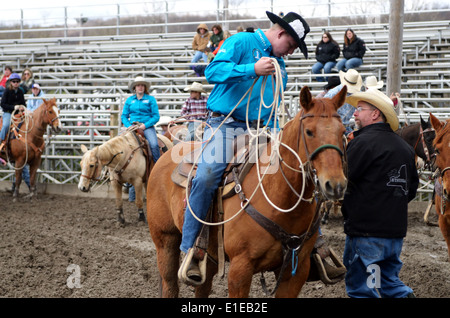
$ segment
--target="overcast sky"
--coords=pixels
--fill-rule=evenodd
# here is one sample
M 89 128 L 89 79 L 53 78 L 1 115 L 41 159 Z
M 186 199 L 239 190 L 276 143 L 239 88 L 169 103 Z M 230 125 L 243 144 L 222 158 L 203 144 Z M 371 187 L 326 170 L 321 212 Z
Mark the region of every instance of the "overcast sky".
M 64 15 L 64 7 L 71 7 L 68 11 L 69 18 L 79 17 L 81 14 L 85 17 L 102 17 L 109 18 L 117 15 L 117 4 L 120 4 L 120 16 L 154 13 L 156 7 L 165 8 L 162 4 L 154 5 L 158 0 L 149 1 L 139 0 L 61 0 L 57 1 L 53 0 L 24 0 L 18 1 L 2 0 L 2 18 L 0 23 L 14 23 L 22 17 L 19 9 L 23 9 L 25 23 L 32 25 L 39 24 L 45 20 L 43 24 L 60 23 Z M 265 11 L 270 9 L 270 3 L 274 4 L 274 12 L 285 11 L 283 12 L 294 11 L 306 16 L 326 16 L 328 12 L 327 6 L 328 0 L 229 0 L 230 8 L 236 8 L 233 4 L 240 3 L 239 9 L 247 7 L 254 10 L 240 11 L 244 13 L 250 13 L 260 17 L 265 17 Z M 217 0 L 168 0 L 170 12 L 185 12 L 201 10 L 217 10 Z M 382 13 L 378 5 L 382 0 L 348 0 L 332 0 L 332 3 L 344 3 L 341 10 L 348 14 L 352 14 L 347 8 L 352 5 L 358 13 L 358 7 L 365 6 L 366 13 L 375 14 Z M 408 8 L 408 2 L 427 4 L 435 2 L 448 4 L 448 0 L 405 0 L 405 8 Z M 384 0 L 386 11 L 390 0 Z M 219 6 L 223 6 L 223 0 L 221 0 Z M 326 5 L 317 6 L 318 2 Z M 335 10 L 339 10 L 337 5 Z M 370 12 L 372 7 L 374 12 Z

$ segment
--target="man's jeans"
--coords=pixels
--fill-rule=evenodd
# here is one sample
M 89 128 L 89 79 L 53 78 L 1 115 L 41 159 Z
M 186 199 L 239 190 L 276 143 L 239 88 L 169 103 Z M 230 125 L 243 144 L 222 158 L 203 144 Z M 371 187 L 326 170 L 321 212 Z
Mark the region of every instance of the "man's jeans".
M 3 122 L 2 124 L 2 128 L 0 132 L 0 142 L 5 140 L 10 126 L 11 113 L 7 112 L 4 112 L 2 118 Z
M 191 63 L 197 63 L 201 58 L 206 63 L 208 59 L 208 55 L 201 51 L 195 51 L 193 58 L 191 59 Z
M 199 159 L 196 175 L 192 181 L 191 191 L 189 197 L 189 203 L 196 216 L 202 220 L 205 219 L 214 195 L 221 182 L 223 173 L 233 157 L 233 140 L 237 136 L 246 132 L 246 123 L 227 120 L 215 134 L 211 141 L 206 144 L 206 141 L 210 138 L 212 134 L 223 121 L 225 116 L 220 117 L 210 118 L 206 121 L 207 125 L 204 132 L 203 139 L 204 143 L 202 147 L 204 147 L 202 154 Z M 180 248 L 185 254 L 193 246 L 198 234 L 201 230 L 202 224 L 196 220 L 187 205 L 182 232 L 182 242 Z
M 156 163 L 160 156 L 160 152 L 156 131 L 154 127 L 149 127 L 144 130 L 144 135 L 148 142 L 152 155 L 154 162 Z M 133 185 L 129 190 L 129 202 L 134 202 L 135 200 L 135 189 Z
M 363 62 L 361 58 L 353 58 L 346 60 L 348 59 L 343 58 L 343 59 L 338 62 L 337 61 L 336 67 L 338 71 L 347 71 L 350 69 L 355 69 L 360 66 L 361 66 Z
M 312 67 L 311 70 L 313 74 L 320 74 L 323 67 L 323 69 L 325 74 L 330 74 L 332 69 L 336 64 L 336 62 L 327 62 L 324 64 L 320 62 L 316 62 Z M 328 80 L 328 77 L 316 77 L 316 80 L 320 82 L 322 82 Z
M 159 159 L 160 155 L 160 151 L 159 147 L 158 142 L 156 131 L 154 127 L 149 127 L 144 130 L 144 135 L 148 142 L 150 147 L 154 162 L 155 162 Z
M 400 271 L 403 264 L 399 258 L 402 250 L 403 238 L 352 237 L 347 236 L 345 246 L 343 258 L 347 271 L 345 279 L 346 287 L 346 291 L 349 297 L 362 298 L 403 298 L 413 292 L 411 288 L 405 285 L 398 277 Z

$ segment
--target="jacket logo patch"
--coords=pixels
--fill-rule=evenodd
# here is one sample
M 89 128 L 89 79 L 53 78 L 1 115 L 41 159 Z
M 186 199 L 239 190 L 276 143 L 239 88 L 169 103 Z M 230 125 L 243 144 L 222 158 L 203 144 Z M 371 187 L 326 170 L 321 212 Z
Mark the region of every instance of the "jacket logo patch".
M 389 178 L 389 183 L 388 181 L 387 186 L 392 187 L 397 187 L 403 190 L 404 194 L 406 195 L 408 194 L 407 181 L 407 174 L 406 165 L 402 165 L 398 170 L 398 171 L 394 169 L 388 174 Z
M 262 57 L 262 53 L 258 50 L 260 49 L 253 49 L 253 50 L 252 54 L 255 60 L 257 61 Z

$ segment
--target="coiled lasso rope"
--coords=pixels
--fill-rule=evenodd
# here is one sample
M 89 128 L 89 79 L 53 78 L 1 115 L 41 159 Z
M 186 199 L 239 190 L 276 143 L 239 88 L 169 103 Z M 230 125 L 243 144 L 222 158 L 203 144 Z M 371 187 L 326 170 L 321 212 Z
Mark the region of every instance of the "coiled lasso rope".
M 270 157 L 269 162 L 273 162 L 274 159 L 281 159 L 280 149 L 280 145 L 292 152 L 299 162 L 300 170 L 287 166 L 293 170 L 302 173 L 303 179 L 303 184 L 301 193 L 299 195 L 287 181 L 296 196 L 300 197 L 294 206 L 286 210 L 276 206 L 268 197 L 263 187 L 262 182 L 271 164 L 266 167 L 261 178 L 258 156 L 258 151 L 255 152 L 257 168 L 258 183 L 253 192 L 246 202 L 241 203 L 241 207 L 234 215 L 227 219 L 220 222 L 213 223 L 202 220 L 195 214 L 190 205 L 188 191 L 186 191 L 186 204 L 191 213 L 196 220 L 203 224 L 211 226 L 221 225 L 231 221 L 241 213 L 254 196 L 260 187 L 267 201 L 277 210 L 283 212 L 289 212 L 295 209 L 302 199 L 305 187 L 305 175 L 302 161 L 298 154 L 292 148 L 281 142 L 282 130 L 277 134 L 277 110 L 281 94 L 281 102 L 284 106 L 284 95 L 282 87 L 282 78 L 281 69 L 276 59 L 271 58 L 271 61 L 275 68 L 274 74 L 275 78 L 275 85 L 273 103 L 266 105 L 263 98 L 268 76 L 264 76 L 260 91 L 261 99 L 259 109 L 259 119 L 263 107 L 271 110 L 269 118 L 274 118 L 274 126 L 275 138 L 273 138 L 273 150 Z M 250 136 L 250 144 L 256 137 L 256 149 L 258 149 L 258 141 L 260 136 L 264 135 L 268 136 L 267 130 L 270 120 L 261 128 L 259 126 L 259 120 L 256 133 L 253 133 L 250 128 L 250 124 L 248 118 L 248 114 L 250 106 L 250 98 L 255 84 L 259 77 L 254 80 L 251 86 L 212 134 L 210 138 L 205 141 L 202 149 L 194 160 L 194 163 L 188 175 L 188 180 L 190 180 L 193 171 L 206 146 L 212 139 L 216 133 L 236 109 L 243 99 L 248 95 L 246 114 L 246 120 L 247 130 Z M 284 121 L 285 114 L 283 111 L 282 116 Z

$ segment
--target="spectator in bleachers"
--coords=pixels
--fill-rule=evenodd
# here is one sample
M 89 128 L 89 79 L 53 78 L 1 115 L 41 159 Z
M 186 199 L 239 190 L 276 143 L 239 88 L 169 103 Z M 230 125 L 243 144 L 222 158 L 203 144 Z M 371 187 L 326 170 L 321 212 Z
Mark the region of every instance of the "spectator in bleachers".
M 192 48 L 194 51 L 194 56 L 191 61 L 191 63 L 197 63 L 201 58 L 206 64 L 207 60 L 207 54 L 205 54 L 205 49 L 208 45 L 210 38 L 210 33 L 206 24 L 202 23 L 198 25 L 197 29 L 197 33 L 194 37 L 193 41 L 192 42 Z M 192 69 L 194 69 L 194 66 L 192 66 Z
M 361 38 L 357 37 L 353 30 L 349 28 L 346 31 L 344 36 L 343 53 L 344 58 L 337 63 L 336 67 L 338 71 L 346 71 L 350 69 L 355 69 L 363 64 L 363 59 L 366 49 L 365 42 Z
M 218 47 L 213 51 L 214 57 L 219 51 L 221 46 L 225 40 L 231 36 L 231 34 L 227 29 L 225 32 L 224 30 L 223 38 L 219 43 Z
M 224 33 L 222 29 L 221 25 L 217 24 L 212 27 L 212 34 L 210 38 L 211 44 L 210 48 L 212 53 L 213 52 L 214 52 L 218 46 L 220 42 L 221 41 L 222 41 Z
M 363 84 L 361 75 L 354 69 L 351 69 L 346 72 L 341 71 L 339 72 L 340 84 L 327 92 L 324 97 L 327 98 L 331 98 L 341 91 L 344 85 L 348 86 L 347 87 L 347 96 L 350 96 L 355 93 L 360 92 Z M 346 134 L 349 134 L 353 129 L 351 119 L 356 108 L 345 102 L 337 111 L 338 115 L 339 114 L 346 129 Z
M 339 76 L 330 76 L 328 79 L 328 83 L 324 86 L 323 91 L 316 96 L 317 98 L 321 98 L 325 96 L 328 92 L 328 91 L 341 84 Z
M 150 84 L 147 80 L 140 76 L 137 76 L 130 86 L 130 90 L 135 94 L 127 98 L 124 105 L 121 117 L 122 123 L 127 128 L 136 123 L 139 123 L 139 128 L 144 131 L 144 135 L 149 144 L 149 145 L 154 162 L 158 160 L 160 156 L 160 151 L 156 131 L 154 126 L 159 121 L 160 117 L 158 106 L 155 97 L 149 95 Z M 135 200 L 135 194 L 134 187 L 132 187 L 129 192 L 129 201 L 132 202 Z
M 241 26 L 238 26 L 236 30 L 236 33 L 243 32 L 244 30 L 245 29 Z
M 3 75 L 0 82 L 0 97 L 2 96 L 6 88 L 6 84 L 9 78 L 12 73 L 12 67 L 8 66 L 5 66 Z
M 199 77 L 204 76 L 204 70 L 206 69 L 207 65 L 196 65 L 195 67 L 194 65 L 194 70 L 198 78 Z M 215 55 L 212 53 L 210 48 L 208 47 L 206 47 L 204 52 L 207 56 L 207 64 L 208 64 L 214 59 Z
M 187 126 L 188 130 L 188 134 L 186 136 L 186 141 L 195 141 L 195 132 L 198 126 L 206 119 L 207 111 L 206 107 L 208 98 L 206 95 L 202 95 L 202 93 L 206 94 L 202 84 L 197 82 L 194 82 L 183 90 L 190 93 L 190 97 L 186 100 L 181 110 L 181 114 L 188 122 Z
M 40 86 L 38 83 L 34 83 L 32 86 L 31 90 L 32 92 L 32 97 L 41 97 L 38 99 L 28 99 L 27 102 L 27 110 L 31 112 L 32 112 L 38 108 L 42 103 L 43 102 L 42 99 L 45 95 Z
M 24 93 L 24 94 L 28 94 L 31 93 L 31 89 L 34 83 L 33 73 L 32 73 L 31 69 L 27 68 L 25 68 L 22 73 L 20 87 Z
M 329 32 L 324 32 L 321 41 L 317 44 L 315 53 L 317 62 L 313 65 L 311 70 L 313 74 L 320 74 L 323 68 L 325 74 L 330 74 L 332 69 L 336 64 L 336 59 L 340 56 L 340 51 L 339 44 L 334 40 Z M 328 80 L 328 78 L 320 77 L 316 77 L 317 81 L 322 82 Z

